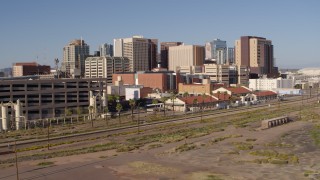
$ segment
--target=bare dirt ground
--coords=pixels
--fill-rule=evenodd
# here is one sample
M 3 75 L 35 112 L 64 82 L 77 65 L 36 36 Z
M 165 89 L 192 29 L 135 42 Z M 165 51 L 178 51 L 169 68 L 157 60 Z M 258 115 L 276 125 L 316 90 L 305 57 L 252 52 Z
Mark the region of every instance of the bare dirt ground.
M 113 151 L 100 152 L 74 156 L 56 158 L 49 160 L 54 162 L 54 166 L 28 172 L 20 175 L 22 177 L 34 179 L 54 179 L 62 177 L 67 177 L 67 179 L 88 179 L 90 173 L 96 179 L 291 179 L 302 179 L 307 178 L 304 174 L 309 171 L 316 172 L 320 172 L 320 153 L 319 148 L 315 146 L 308 133 L 312 125 L 310 122 L 302 122 L 298 121 L 270 129 L 257 131 L 253 131 L 247 128 L 235 128 L 230 126 L 223 131 L 198 138 L 187 140 L 189 144 L 196 144 L 197 148 L 192 150 L 181 152 L 174 151 L 174 148 L 184 144 L 184 141 L 170 144 L 163 144 L 161 147 L 149 150 L 147 145 L 141 148 L 132 152 L 119 154 Z M 249 151 L 270 149 L 287 153 L 295 154 L 299 159 L 299 163 L 291 164 L 260 164 L 251 162 L 258 157 L 247 154 Z M 253 148 L 249 150 L 239 150 L 235 148 L 233 142 L 246 142 L 247 139 L 257 139 L 252 142 Z M 40 160 L 20 163 L 20 169 L 36 169 L 38 163 L 44 160 Z M 295 145 L 292 147 L 266 147 L 265 144 L 274 142 Z M 235 136 L 210 145 L 209 141 L 216 138 L 229 136 L 230 134 Z M 13 173 L 14 167 L 0 170 Z M 7 178 L 15 180 L 15 176 Z M 231 153 L 237 151 L 239 153 Z
M 20 179 L 119 179 L 131 180 L 150 179 L 162 179 L 160 180 L 173 179 L 208 180 L 225 179 L 286 179 L 290 180 L 301 179 L 320 179 L 320 147 L 316 145 L 311 136 L 310 132 L 319 121 L 319 119 L 311 121 L 310 120 L 296 121 L 269 129 L 263 130 L 259 130 L 259 122 L 248 123 L 247 127 L 236 127 L 232 125 L 228 125 L 224 130 L 211 133 L 207 135 L 196 138 L 190 138 L 176 142 L 170 143 L 149 143 L 137 149 L 127 152 L 118 152 L 115 150 L 111 150 L 92 153 L 41 160 L 27 161 L 19 163 Z M 17 169 L 13 166 L 0 169 L 0 179 L 16 179 L 15 173 Z M 38 166 L 44 162 L 50 162 L 51 165 Z M 313 113 L 319 113 L 319 108 L 314 108 Z M 170 133 L 170 129 L 162 133 Z M 121 140 L 114 137 L 113 141 Z M 143 132 L 147 134 L 151 132 Z M 222 121 L 226 119 L 219 119 Z M 196 124 L 193 126 L 200 126 Z

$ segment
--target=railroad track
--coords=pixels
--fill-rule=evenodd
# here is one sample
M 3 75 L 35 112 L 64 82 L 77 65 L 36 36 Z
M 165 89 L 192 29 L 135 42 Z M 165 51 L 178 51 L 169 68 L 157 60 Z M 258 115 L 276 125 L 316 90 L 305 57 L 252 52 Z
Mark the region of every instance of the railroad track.
M 187 122 L 197 120 L 202 116 L 202 118 L 212 117 L 213 118 L 220 117 L 228 115 L 232 115 L 245 112 L 253 111 L 266 108 L 277 109 L 279 104 L 278 102 L 270 103 L 271 107 L 269 107 L 269 104 L 263 104 L 247 107 L 242 107 L 231 109 L 219 111 L 220 110 L 211 112 L 205 111 L 201 116 L 199 112 L 196 114 L 190 114 L 193 116 L 181 117 L 171 119 L 140 124 L 138 128 L 145 129 L 151 129 L 156 126 L 168 124 L 176 122 Z M 68 135 L 50 138 L 50 143 L 56 143 L 60 141 L 67 140 L 69 141 L 83 137 L 88 138 L 98 137 L 102 135 L 110 135 L 114 134 L 129 131 L 127 130 L 137 129 L 139 125 L 130 125 L 132 126 L 127 126 L 109 129 L 99 130 L 88 132 Z M 36 139 L 21 141 L 17 141 L 17 147 L 20 148 L 27 147 L 33 145 L 45 145 L 47 142 L 47 137 L 42 139 Z M 0 143 L 0 155 L 3 154 L 13 153 L 13 151 L 8 149 L 8 144 L 13 144 L 12 143 Z M 281 102 L 282 110 L 287 109 L 283 106 L 287 105 L 296 104 L 301 104 L 301 99 L 292 99 L 294 100 L 289 100 Z M 318 101 L 314 98 L 309 98 L 308 103 Z

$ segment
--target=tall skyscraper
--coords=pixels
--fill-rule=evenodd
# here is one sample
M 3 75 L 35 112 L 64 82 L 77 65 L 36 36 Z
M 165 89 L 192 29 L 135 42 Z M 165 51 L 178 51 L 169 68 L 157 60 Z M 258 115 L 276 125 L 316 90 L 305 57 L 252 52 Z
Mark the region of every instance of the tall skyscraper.
M 130 66 L 130 70 L 133 71 L 146 71 L 156 67 L 157 65 L 157 48 L 158 40 L 156 39 L 148 39 L 144 38 L 141 36 L 133 36 L 132 38 L 114 39 L 114 55 L 117 56 L 129 57 Z
M 243 36 L 239 39 L 241 40 L 236 40 L 235 45 L 235 64 L 250 67 L 250 73 L 260 74 L 268 74 L 266 75 L 271 76 L 275 75 L 276 71 L 276 70 L 274 66 L 273 49 L 272 41 L 262 37 L 250 36 Z
M 148 42 L 149 46 L 149 57 L 148 55 L 149 59 L 149 70 L 150 70 L 157 67 L 158 61 L 157 62 L 158 57 L 157 59 L 158 53 L 158 40 L 156 39 L 148 39 L 149 43 Z
M 111 56 L 112 58 L 113 54 L 113 45 L 106 43 L 104 44 L 103 44 L 99 46 L 100 56 L 102 57 L 107 56 Z
M 63 48 L 63 60 L 61 66 L 61 71 L 65 73 L 66 73 L 67 76 L 70 76 L 76 72 L 82 74 L 80 75 L 84 75 L 85 65 L 85 60 L 89 55 L 89 45 L 86 44 L 84 40 L 81 40 L 77 39 L 72 41 L 67 45 Z
M 161 66 L 164 68 L 168 68 L 169 51 L 169 47 L 182 45 L 184 43 L 180 42 L 162 42 L 160 43 L 161 47 L 160 46 L 161 54 Z
M 205 55 L 205 51 L 204 46 L 190 45 L 181 45 L 179 46 L 173 46 L 169 47 L 169 70 L 176 71 L 181 68 L 196 66 L 202 66 L 204 63 Z
M 234 48 L 232 47 L 228 47 L 227 50 L 227 63 L 230 64 L 234 64 Z
M 210 42 L 207 42 L 205 45 L 205 60 L 211 60 L 212 58 L 212 47 Z
M 122 57 L 123 55 L 123 39 L 114 39 L 114 44 L 113 48 L 114 56 L 118 57 Z
M 215 39 L 212 41 L 208 43 L 210 43 L 210 47 L 209 44 L 205 46 L 209 46 L 211 49 L 211 59 L 213 59 L 215 60 L 217 64 L 226 64 L 227 62 L 227 45 L 226 41 L 223 41 L 219 39 Z M 208 57 L 210 57 L 209 54 Z

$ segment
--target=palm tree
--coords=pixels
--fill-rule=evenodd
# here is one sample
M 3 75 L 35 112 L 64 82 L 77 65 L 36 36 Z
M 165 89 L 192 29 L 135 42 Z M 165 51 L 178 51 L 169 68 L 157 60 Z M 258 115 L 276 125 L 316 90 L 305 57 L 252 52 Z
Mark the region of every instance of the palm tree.
M 77 121 L 79 121 L 79 117 L 82 113 L 82 109 L 79 107 L 77 107 Z
M 136 103 L 137 102 L 133 99 L 131 99 L 130 98 L 129 103 L 131 110 L 131 116 L 133 122 L 133 113 Z
M 108 116 L 107 118 L 108 114 L 108 110 L 109 112 L 108 107 L 107 105 L 104 109 L 105 113 L 105 114 L 106 125 L 108 125 Z
M 89 114 L 91 122 L 92 128 L 93 126 L 93 119 L 92 114 L 93 116 L 93 111 L 94 107 L 93 106 L 89 106 L 88 108 L 89 110 Z
M 156 106 L 158 104 L 158 100 L 157 99 L 153 99 L 152 102 L 152 103 L 154 106 L 154 111 L 156 115 L 156 109 L 157 111 Z
M 161 97 L 161 101 L 163 102 L 164 108 L 164 116 L 166 116 L 166 105 L 165 107 L 166 103 L 167 99 L 168 101 L 168 97 Z
M 202 118 L 204 107 L 204 100 L 206 96 L 204 92 L 202 95 L 202 103 L 201 116 L 201 120 L 202 122 Z
M 122 107 L 121 103 L 118 102 L 116 108 L 117 112 L 118 110 L 119 124 L 121 124 L 120 113 L 123 107 Z
M 226 90 L 224 93 L 223 91 L 224 99 L 223 98 L 224 102 L 226 98 L 225 97 L 227 93 Z
M 173 114 L 174 116 L 174 109 L 175 105 L 174 107 L 174 102 L 176 98 L 176 95 L 173 91 L 171 94 L 171 98 L 170 96 L 172 102 Z
M 221 95 L 220 91 L 217 92 L 218 100 L 218 105 L 220 101 L 220 93 Z
M 197 99 L 193 99 L 193 106 L 195 111 L 195 106 L 198 102 L 198 100 Z

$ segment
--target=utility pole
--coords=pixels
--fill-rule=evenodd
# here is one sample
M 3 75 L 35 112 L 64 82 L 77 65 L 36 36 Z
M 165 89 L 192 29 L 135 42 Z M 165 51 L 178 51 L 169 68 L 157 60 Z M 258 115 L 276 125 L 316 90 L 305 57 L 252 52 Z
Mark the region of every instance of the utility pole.
M 15 140 L 15 158 L 16 172 L 16 176 L 17 180 L 19 180 L 19 175 L 18 162 L 17 151 L 16 138 Z
M 47 124 L 47 149 L 49 150 L 50 149 L 50 125 L 48 121 L 48 124 Z M 49 120 L 48 120 L 49 121 Z
M 300 121 L 302 118 L 302 114 L 301 114 L 303 102 L 303 91 L 301 91 L 301 98 L 300 111 Z M 302 89 L 301 88 L 301 90 L 302 90 Z
M 318 98 L 318 93 L 319 87 L 317 87 L 317 103 L 319 101 Z
M 138 135 L 140 132 L 140 106 L 141 102 L 139 102 L 138 105 L 137 109 L 138 107 L 138 122 L 137 120 L 138 128 Z

